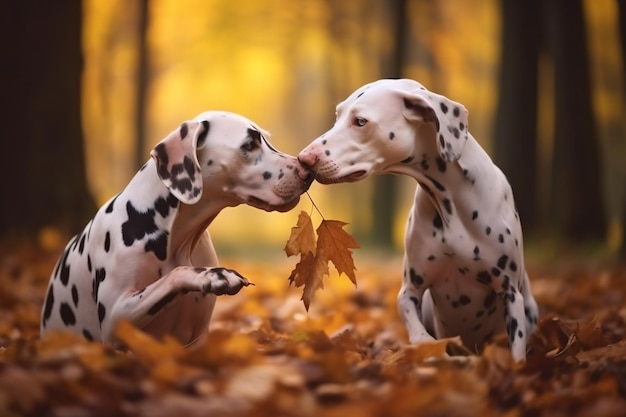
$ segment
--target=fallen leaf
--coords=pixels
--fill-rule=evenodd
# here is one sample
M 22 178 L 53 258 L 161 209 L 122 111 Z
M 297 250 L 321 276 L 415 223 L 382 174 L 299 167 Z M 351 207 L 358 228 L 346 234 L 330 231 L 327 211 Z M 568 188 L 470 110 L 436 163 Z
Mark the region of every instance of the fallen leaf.
M 314 231 L 311 218 L 306 212 L 301 211 L 299 215 L 297 225 L 291 228 L 291 234 L 284 249 L 288 257 L 300 254 L 313 253 L 315 252 L 316 242 Z
M 359 248 L 358 242 L 348 233 L 342 228 L 348 223 L 334 220 L 323 220 L 317 230 L 318 237 L 317 250 L 317 255 L 321 257 L 326 258 L 333 263 L 339 274 L 345 273 L 350 279 L 356 287 L 356 277 L 355 272 L 356 270 L 350 249 L 355 249 Z
M 310 216 L 302 210 L 299 215 L 297 225 L 292 228 L 290 236 L 284 249 L 287 256 L 300 255 L 300 260 L 293 269 L 289 277 L 289 282 L 297 287 L 304 286 L 302 300 L 307 311 L 314 296 L 315 290 L 323 288 L 323 277 L 329 275 L 328 263 L 332 262 L 339 274 L 345 274 L 356 287 L 356 270 L 350 249 L 360 248 L 357 241 L 342 228 L 348 223 L 335 220 L 323 220 L 317 229 L 317 243 L 316 241 Z

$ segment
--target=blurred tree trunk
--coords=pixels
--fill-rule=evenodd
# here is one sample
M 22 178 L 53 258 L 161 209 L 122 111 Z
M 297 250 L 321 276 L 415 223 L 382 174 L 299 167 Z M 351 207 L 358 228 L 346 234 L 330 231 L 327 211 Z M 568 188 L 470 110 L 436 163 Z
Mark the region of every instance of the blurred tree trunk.
M 149 49 L 147 39 L 147 35 L 149 23 L 149 0 L 140 0 L 138 7 L 138 35 L 137 80 L 136 111 L 136 138 L 137 144 L 135 164 L 137 168 L 141 167 L 147 159 L 146 150 L 146 144 L 147 142 L 145 125 L 146 121 L 146 109 L 149 79 Z
M 75 232 L 94 211 L 95 206 L 87 188 L 80 114 L 81 52 L 81 28 L 82 8 L 80 0 L 66 0 L 61 6 L 56 2 L 24 0 L 4 2 L 0 20 L 0 42 L 3 60 L 4 81 L 1 88 L 3 139 L 3 161 L 0 165 L 0 193 L 4 201 L 0 208 L 0 235 L 31 232 L 48 225 L 67 227 Z
M 565 238 L 577 240 L 601 237 L 605 229 L 599 154 L 599 145 L 596 139 L 591 96 L 589 61 L 586 45 L 586 34 L 582 0 L 548 0 L 543 3 L 546 7 L 548 41 L 554 65 L 555 105 L 555 133 L 553 153 L 549 216 L 550 226 Z
M 538 93 L 538 63 L 540 34 L 539 7 L 539 0 L 501 0 L 502 22 L 502 35 L 498 106 L 495 123 L 494 144 L 494 157 L 495 161 L 508 178 L 513 190 L 518 210 L 525 230 L 533 229 L 537 222 L 537 119 Z
M 373 211 L 374 215 L 373 228 L 373 244 L 381 248 L 393 248 L 393 227 L 397 209 L 398 178 L 392 175 L 373 176 Z M 387 78 L 402 78 L 406 60 L 406 47 L 409 36 L 407 0 L 394 0 L 389 3 L 392 10 L 391 14 L 392 18 L 390 23 L 394 34 L 393 38 L 394 44 L 388 67 L 382 77 Z
M 624 85 L 626 88 L 626 0 L 618 0 L 619 26 L 620 41 L 622 60 L 624 80 Z M 623 206 L 621 218 L 622 226 L 622 232 L 621 234 L 622 238 L 620 252 L 624 255 L 626 255 L 626 201 L 622 201 Z M 624 120 L 622 124 L 622 133 L 626 133 L 626 120 Z M 623 97 L 626 97 L 626 91 L 623 92 Z M 621 140 L 626 140 L 626 138 L 622 136 Z M 621 185 L 626 187 L 626 183 Z

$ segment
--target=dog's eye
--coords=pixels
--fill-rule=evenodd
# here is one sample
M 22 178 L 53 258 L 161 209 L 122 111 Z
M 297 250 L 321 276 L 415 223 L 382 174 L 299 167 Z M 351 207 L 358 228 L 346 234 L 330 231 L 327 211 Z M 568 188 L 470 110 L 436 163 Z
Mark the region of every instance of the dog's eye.
M 259 144 L 256 140 L 249 140 L 241 146 L 241 149 L 245 151 L 249 152 L 257 148 L 258 148 Z
M 356 125 L 360 127 L 363 127 L 367 122 L 367 120 L 363 118 L 355 118 L 354 123 Z

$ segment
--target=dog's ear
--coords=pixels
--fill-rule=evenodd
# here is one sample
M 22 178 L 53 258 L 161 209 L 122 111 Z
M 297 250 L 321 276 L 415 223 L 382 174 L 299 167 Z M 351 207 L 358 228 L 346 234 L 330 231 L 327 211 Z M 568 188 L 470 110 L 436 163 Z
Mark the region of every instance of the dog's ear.
M 196 151 L 203 146 L 209 130 L 209 121 L 187 121 L 156 145 L 150 154 L 155 161 L 158 175 L 173 195 L 182 202 L 188 204 L 193 204 L 200 200 L 202 193 L 203 181 Z
M 468 137 L 468 112 L 464 106 L 445 97 L 426 90 L 419 90 L 415 92 L 402 92 L 403 104 L 403 115 L 407 120 L 431 123 L 435 126 L 438 151 L 443 160 L 450 162 L 455 162 L 460 158 Z

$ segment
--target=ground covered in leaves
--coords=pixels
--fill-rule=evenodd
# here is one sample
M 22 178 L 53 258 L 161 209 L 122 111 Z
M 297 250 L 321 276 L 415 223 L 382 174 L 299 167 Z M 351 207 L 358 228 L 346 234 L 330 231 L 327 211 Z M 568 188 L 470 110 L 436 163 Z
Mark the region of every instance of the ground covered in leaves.
M 235 296 L 219 298 L 208 342 L 193 349 L 185 349 L 171 340 L 155 341 L 126 324 L 119 327 L 119 336 L 130 348 L 124 353 L 65 334 L 54 334 L 41 339 L 38 333 L 39 316 L 48 276 L 58 254 L 28 246 L 12 247 L 0 245 L 0 416 L 8 416 L 284 416 L 588 416 L 625 416 L 626 408 L 626 266 L 591 267 L 587 265 L 530 265 L 532 286 L 543 315 L 538 330 L 531 340 L 528 361 L 522 366 L 512 363 L 504 336 L 498 338 L 479 355 L 470 354 L 451 340 L 418 347 L 406 345 L 406 334 L 397 316 L 395 301 L 401 274 L 401 258 L 357 253 L 355 257 L 359 287 L 355 289 L 346 277 L 329 276 L 307 313 L 301 300 L 302 290 L 287 286 L 293 263 L 277 250 L 275 259 L 221 259 L 224 266 L 235 268 L 256 283 Z M 446 349 L 457 356 L 445 356 Z

